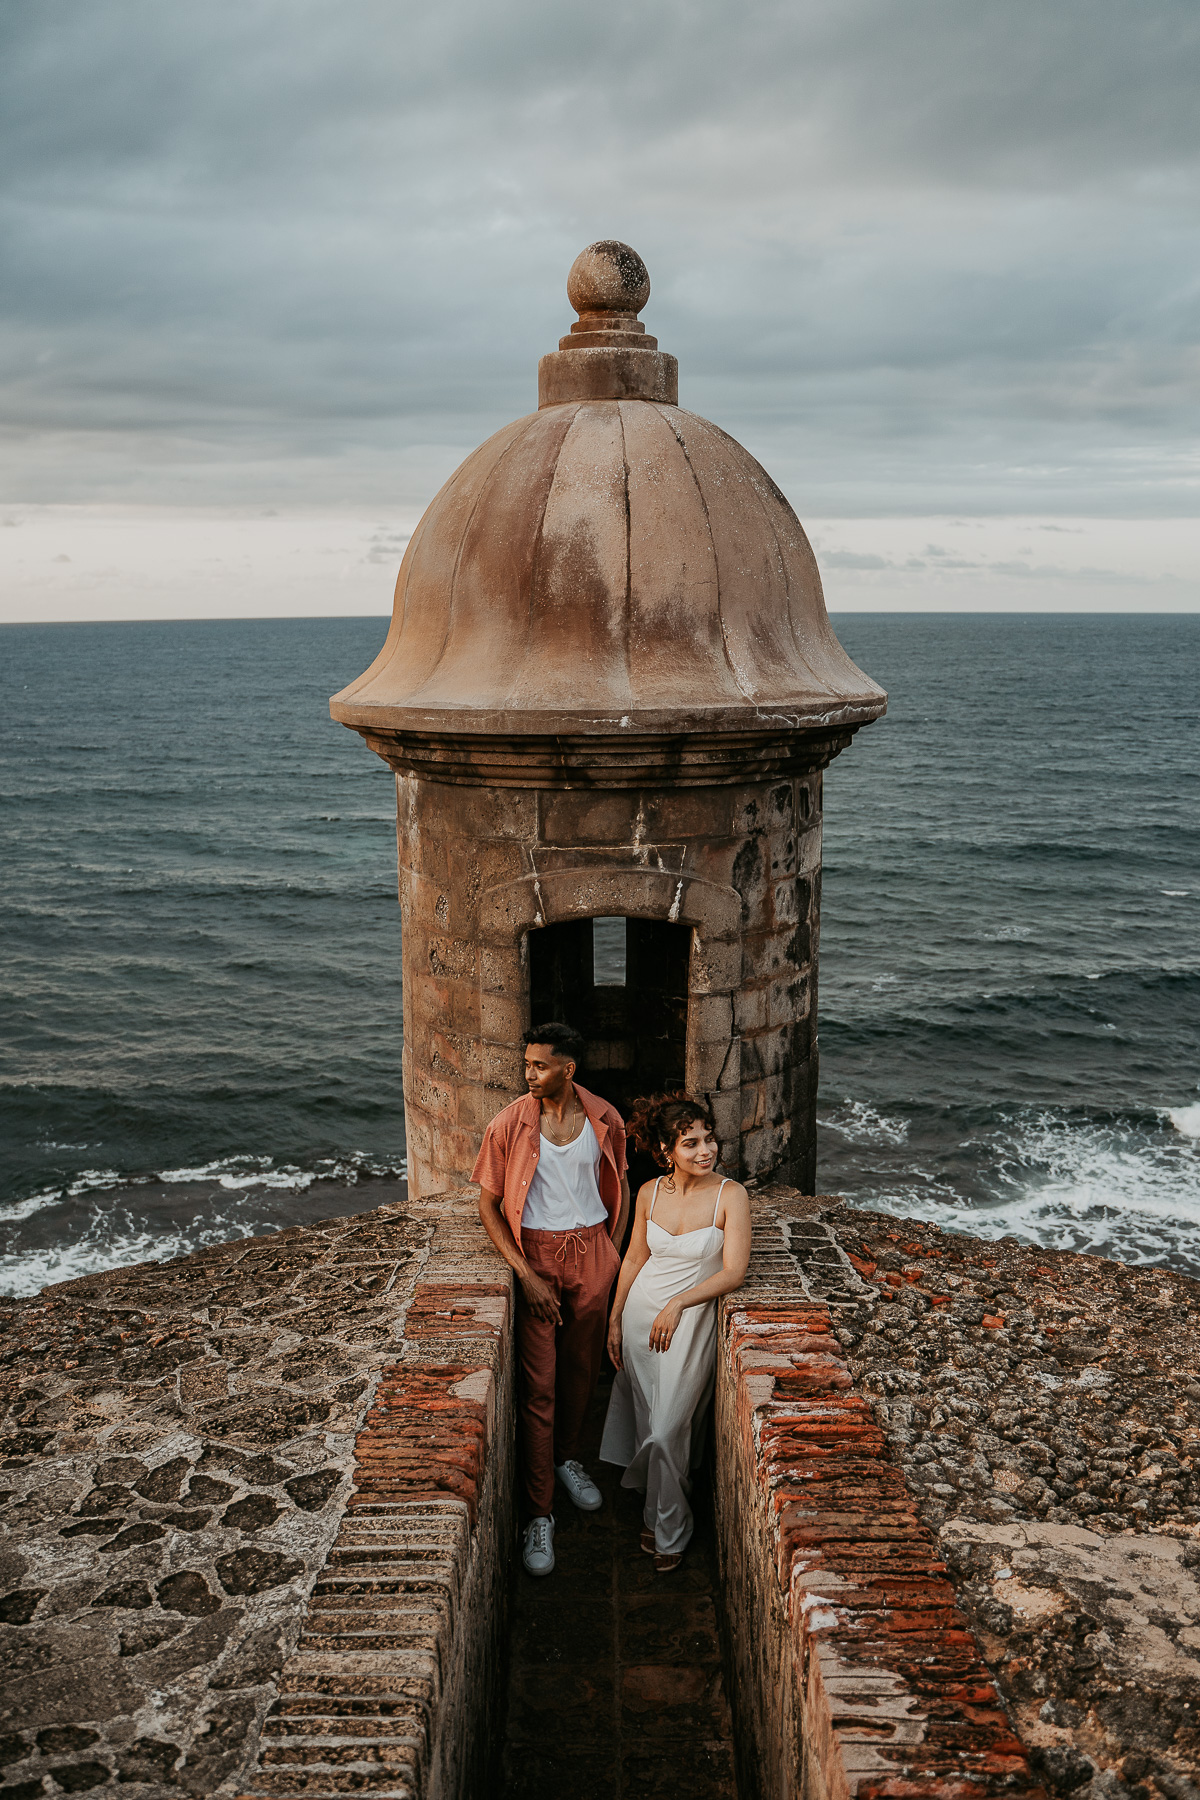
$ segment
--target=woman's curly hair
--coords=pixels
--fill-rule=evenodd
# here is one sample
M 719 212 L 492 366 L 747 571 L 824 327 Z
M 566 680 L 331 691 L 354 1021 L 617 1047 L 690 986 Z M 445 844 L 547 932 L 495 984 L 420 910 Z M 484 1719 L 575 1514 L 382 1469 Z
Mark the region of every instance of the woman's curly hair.
M 681 1090 L 635 1099 L 627 1127 L 628 1135 L 640 1150 L 652 1156 L 661 1167 L 671 1167 L 671 1152 L 682 1133 L 692 1124 L 700 1120 L 716 1133 L 714 1115 L 707 1101 L 696 1099 Z

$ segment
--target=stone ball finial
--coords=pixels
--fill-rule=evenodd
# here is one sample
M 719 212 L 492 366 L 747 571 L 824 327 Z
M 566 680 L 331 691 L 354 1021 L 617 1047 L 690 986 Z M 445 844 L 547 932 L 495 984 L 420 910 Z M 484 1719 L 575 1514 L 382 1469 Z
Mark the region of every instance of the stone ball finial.
M 646 305 L 651 291 L 649 274 L 640 256 L 628 245 L 614 240 L 602 240 L 590 245 L 578 255 L 571 267 L 567 281 L 567 297 L 578 314 L 593 313 L 636 314 Z

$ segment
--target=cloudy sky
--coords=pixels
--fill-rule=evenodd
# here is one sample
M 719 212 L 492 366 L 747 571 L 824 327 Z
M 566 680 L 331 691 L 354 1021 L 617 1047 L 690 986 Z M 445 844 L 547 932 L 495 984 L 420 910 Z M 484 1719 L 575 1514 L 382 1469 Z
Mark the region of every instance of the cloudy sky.
M 0 504 L 16 529 L 0 532 L 8 616 L 67 616 L 101 524 L 118 569 L 144 518 L 185 520 L 212 547 L 220 519 L 281 545 L 287 519 L 324 520 L 354 567 L 344 591 L 356 608 L 445 474 L 486 434 L 536 403 L 536 360 L 570 324 L 564 274 L 578 248 L 602 235 L 634 243 L 652 271 L 647 327 L 681 360 L 681 401 L 733 431 L 768 466 L 846 578 L 847 603 L 922 604 L 902 570 L 948 562 L 972 531 L 1031 604 L 1073 603 L 1036 575 L 1052 570 L 1107 603 L 1200 606 L 1200 554 L 1177 522 L 1194 518 L 1200 477 L 1200 6 L 1188 0 L 621 0 L 599 7 L 554 0 L 211 0 L 191 8 L 150 0 L 0 0 Z M 958 582 L 958 604 L 975 604 L 986 588 Z

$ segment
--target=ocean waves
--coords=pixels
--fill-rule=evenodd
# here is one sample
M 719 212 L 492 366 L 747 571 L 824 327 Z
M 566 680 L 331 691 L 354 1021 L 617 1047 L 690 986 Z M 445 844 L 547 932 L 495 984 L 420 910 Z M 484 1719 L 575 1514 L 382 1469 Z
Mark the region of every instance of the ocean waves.
M 318 1181 L 355 1182 L 363 1178 L 399 1178 L 407 1173 L 403 1159 L 398 1165 L 382 1164 L 364 1153 L 352 1153 L 344 1158 L 322 1158 L 308 1168 L 276 1164 L 271 1156 L 237 1155 L 220 1158 L 199 1166 L 156 1171 L 134 1176 L 115 1169 L 86 1169 L 64 1184 L 7 1204 L 0 1202 L 0 1230 L 8 1223 L 27 1218 L 40 1210 L 84 1195 L 154 1184 L 165 1186 L 209 1182 L 228 1192 L 255 1189 L 303 1192 Z
M 857 1101 L 823 1110 L 820 1120 L 822 1186 L 866 1207 L 934 1220 L 943 1227 L 992 1238 L 1013 1235 L 1023 1241 L 1141 1263 L 1169 1266 L 1200 1277 L 1200 1106 L 1089 1115 L 1081 1109 L 912 1107 L 890 1114 Z
M 376 619 L 10 629 L 0 711 L 0 899 L 6 919 L 0 1050 L 0 1282 L 30 1287 L 118 1262 L 172 1254 L 359 1204 L 403 1165 L 400 954 L 391 778 L 356 738 L 328 721 L 326 696 L 367 665 L 383 634 Z M 821 1091 L 818 1180 L 823 1192 L 960 1227 L 1196 1271 L 1200 1220 L 1200 770 L 1189 724 L 1200 674 L 1200 619 L 1009 619 L 858 615 L 837 621 L 849 654 L 889 690 L 889 714 L 834 761 L 825 778 L 820 990 Z M 179 668 L 188 669 L 187 706 L 177 703 Z
M 311 1165 L 277 1164 L 271 1156 L 234 1155 L 202 1165 L 149 1172 L 131 1178 L 116 1169 L 82 1170 L 72 1181 L 0 1206 L 0 1294 L 35 1294 L 42 1286 L 133 1262 L 168 1259 L 220 1243 L 327 1216 L 364 1209 L 379 1199 L 360 1199 L 354 1191 L 363 1184 L 387 1190 L 406 1179 L 406 1164 L 382 1162 L 364 1152 L 315 1160 Z
M 890 690 L 889 718 L 862 734 L 826 776 L 822 926 L 819 1186 L 862 1204 L 935 1219 L 947 1227 L 1200 1271 L 1200 830 L 1200 782 L 1192 697 L 1200 675 L 1200 623 L 1151 619 L 889 620 L 855 617 L 837 621 L 846 649 Z
M 861 1101 L 848 1101 L 843 1106 L 828 1113 L 822 1118 L 821 1123 L 825 1130 L 836 1134 L 849 1145 L 864 1145 L 900 1146 L 907 1140 L 909 1129 L 908 1121 L 902 1118 L 888 1117 L 875 1108 Z

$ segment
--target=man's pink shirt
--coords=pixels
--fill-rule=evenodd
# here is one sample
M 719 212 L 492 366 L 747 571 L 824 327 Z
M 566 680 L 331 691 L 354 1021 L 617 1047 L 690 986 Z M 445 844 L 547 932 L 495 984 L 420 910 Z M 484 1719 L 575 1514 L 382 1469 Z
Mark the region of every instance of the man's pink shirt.
M 540 1158 L 540 1102 L 531 1094 L 525 1094 L 499 1112 L 486 1129 L 471 1179 L 487 1190 L 502 1196 L 502 1209 L 517 1245 L 521 1247 L 521 1219 L 531 1180 Z M 596 1135 L 601 1152 L 598 1176 L 599 1193 L 607 1211 L 610 1235 L 620 1211 L 622 1179 L 626 1170 L 626 1133 L 620 1114 L 611 1104 L 575 1083 L 575 1092 Z

